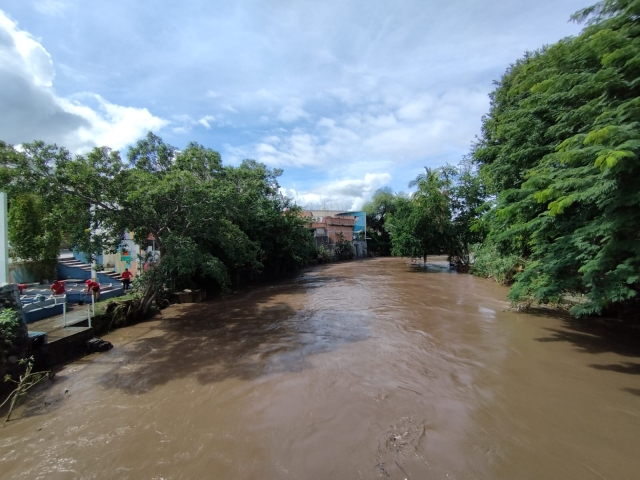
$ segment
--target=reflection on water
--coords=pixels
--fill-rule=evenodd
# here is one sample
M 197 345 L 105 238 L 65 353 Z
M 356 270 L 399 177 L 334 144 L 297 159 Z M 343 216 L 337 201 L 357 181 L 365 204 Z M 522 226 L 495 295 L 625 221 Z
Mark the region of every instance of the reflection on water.
M 636 452 L 640 429 L 640 351 L 637 341 L 625 334 L 547 314 L 510 313 L 504 288 L 485 280 L 450 272 L 444 263 L 411 266 L 406 260 L 382 258 L 320 267 L 282 284 L 264 286 L 207 304 L 172 306 L 159 319 L 117 331 L 106 337 L 117 348 L 68 365 L 22 410 L 23 418 L 0 429 L 0 478 L 270 478 L 313 479 L 338 478 L 490 479 L 595 478 L 637 478 L 640 460 Z

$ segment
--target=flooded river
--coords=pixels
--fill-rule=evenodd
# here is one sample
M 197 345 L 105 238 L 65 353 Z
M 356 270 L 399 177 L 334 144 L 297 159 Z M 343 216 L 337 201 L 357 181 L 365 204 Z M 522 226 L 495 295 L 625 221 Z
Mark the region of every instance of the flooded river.
M 634 339 L 556 317 L 509 312 L 505 288 L 490 281 L 450 272 L 441 265 L 432 265 L 426 270 L 409 266 L 407 260 L 382 258 L 320 267 L 289 281 L 257 287 L 215 302 L 170 307 L 155 320 L 105 335 L 116 347 L 107 353 L 95 354 L 64 367 L 43 391 L 19 413 L 24 417 L 0 429 L 0 477 L 4 479 L 379 479 L 640 479 L 640 348 Z

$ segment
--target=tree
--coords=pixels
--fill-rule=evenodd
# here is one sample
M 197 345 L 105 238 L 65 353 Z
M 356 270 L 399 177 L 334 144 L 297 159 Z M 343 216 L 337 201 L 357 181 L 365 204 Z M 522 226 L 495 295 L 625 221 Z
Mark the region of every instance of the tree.
M 488 208 L 485 187 L 471 159 L 467 157 L 461 161 L 457 167 L 447 167 L 448 174 L 452 184 L 449 193 L 450 197 L 452 216 L 452 226 L 453 236 L 449 253 L 454 260 L 459 271 L 468 271 L 470 264 L 470 247 L 483 241 L 486 234 L 486 229 L 480 221 L 482 214 Z
M 71 246 L 94 256 L 117 251 L 125 231 L 133 232 L 137 244 L 145 244 L 149 234 L 155 239 L 160 256 L 142 278 L 143 289 L 135 307 L 136 314 L 145 315 L 155 300 L 170 292 L 210 280 L 221 289 L 227 288 L 235 274 L 243 269 L 262 270 L 265 266 L 279 272 L 297 268 L 309 259 L 314 246 L 296 207 L 279 194 L 277 178 L 281 173 L 249 159 L 238 167 L 222 166 L 219 153 L 192 142 L 182 152 L 168 145 L 151 133 L 130 149 L 127 162 L 122 161 L 119 153 L 106 147 L 96 148 L 87 154 L 73 157 L 63 148 L 38 142 L 24 144 L 21 153 L 7 147 L 0 159 L 0 187 L 15 195 L 31 192 L 42 197 L 45 202 L 56 203 L 62 224 L 66 225 Z
M 527 260 L 524 270 L 518 275 L 509 295 L 514 302 L 521 304 L 559 302 L 567 295 L 584 294 L 584 299 L 571 308 L 575 316 L 601 313 L 622 314 L 636 303 L 640 289 L 640 173 L 640 111 L 638 104 L 640 88 L 640 33 L 637 20 L 640 13 L 640 3 L 630 0 L 607 0 L 575 14 L 574 19 L 588 23 L 581 34 L 527 55 L 508 70 L 492 96 L 491 113 L 484 119 L 483 134 L 473 156 L 481 166 L 481 174 L 492 192 L 498 195 L 496 210 L 491 213 L 489 240 L 498 246 L 502 255 L 515 254 Z
M 346 260 L 351 259 L 355 256 L 355 251 L 352 242 L 345 239 L 344 235 L 341 232 L 337 234 L 336 242 L 334 248 L 334 257 L 339 260 Z
M 387 224 L 391 237 L 393 255 L 422 258 L 425 264 L 429 254 L 437 254 L 450 251 L 453 234 L 451 215 L 450 201 L 447 192 L 450 187 L 450 182 L 445 176 L 441 177 L 440 171 L 426 168 L 426 173 L 420 175 L 408 185 L 419 187 L 410 199 L 398 199 L 395 207 L 396 211 L 388 217 Z
M 382 255 L 389 255 L 391 252 L 391 241 L 389 232 L 386 228 L 386 221 L 389 215 L 394 213 L 396 208 L 395 205 L 397 197 L 390 188 L 382 188 L 375 191 L 371 201 L 362 206 L 366 214 L 367 224 L 367 234 L 371 239 L 368 243 L 368 249 Z
M 9 253 L 12 258 L 31 262 L 35 269 L 35 273 L 41 278 L 50 278 L 55 269 L 62 239 L 61 227 L 58 216 L 55 211 L 47 211 L 41 198 L 34 194 L 28 193 L 22 193 L 11 198 L 8 214 L 8 236 L 11 248 Z

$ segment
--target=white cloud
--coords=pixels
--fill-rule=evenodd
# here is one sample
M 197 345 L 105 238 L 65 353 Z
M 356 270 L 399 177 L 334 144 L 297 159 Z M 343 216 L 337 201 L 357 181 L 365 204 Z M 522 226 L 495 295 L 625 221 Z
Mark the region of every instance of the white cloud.
M 81 127 L 68 135 L 67 140 L 63 144 L 68 145 L 74 143 L 79 144 L 81 149 L 91 145 L 109 146 L 115 149 L 120 149 L 134 142 L 150 130 L 159 130 L 169 123 L 165 120 L 154 116 L 145 108 L 139 108 L 127 107 L 113 104 L 96 94 L 82 94 L 75 97 L 95 100 L 98 108 L 91 108 L 78 102 L 60 98 L 59 103 L 67 112 L 75 114 L 87 121 L 87 125 Z
M 291 123 L 304 118 L 309 118 L 309 114 L 302 108 L 302 102 L 298 99 L 291 99 L 288 104 L 281 109 L 279 115 L 278 113 L 277 119 L 285 123 Z
M 393 177 L 388 173 L 365 173 L 363 178 L 347 178 L 320 184 L 307 191 L 301 191 L 294 188 L 287 189 L 282 188 L 281 193 L 295 200 L 297 204 L 310 209 L 318 209 L 323 207 L 330 209 L 357 210 L 361 208 L 366 201 L 370 200 L 376 190 L 389 184 Z
M 206 115 L 198 120 L 198 123 L 205 127 L 206 129 L 210 129 L 211 127 L 210 122 L 216 119 L 215 118 L 215 117 L 210 115 Z
M 120 149 L 133 142 L 149 130 L 158 130 L 167 125 L 167 121 L 153 115 L 145 108 L 136 108 L 113 104 L 97 94 L 81 93 L 68 98 L 58 96 L 53 87 L 55 72 L 51 56 L 41 44 L 0 11 L 0 107 L 3 113 L 0 117 L 0 130 L 3 140 L 15 144 L 41 139 L 48 142 L 60 143 L 75 152 L 85 151 L 96 145 Z
M 53 16 L 62 16 L 66 10 L 70 7 L 70 2 L 61 0 L 39 0 L 34 3 L 34 8 L 41 13 L 46 15 Z
M 472 140 L 479 129 L 481 117 L 488 107 L 488 99 L 484 91 L 477 89 L 451 88 L 439 94 L 426 92 L 415 93 L 380 89 L 377 102 L 372 102 L 365 108 L 351 108 L 331 116 L 323 116 L 315 123 L 270 131 L 257 142 L 228 148 L 227 154 L 233 159 L 252 158 L 274 167 L 312 168 L 317 172 L 321 171 L 334 176 L 358 176 L 363 171 L 384 173 L 417 162 L 428 162 L 430 158 L 453 157 L 457 160 L 469 149 Z
M 19 29 L 16 24 L 0 10 L 0 30 L 2 34 L 2 43 L 0 43 L 0 56 L 4 69 L 18 71 L 31 83 L 37 87 L 51 87 L 55 74 L 50 55 L 30 34 Z

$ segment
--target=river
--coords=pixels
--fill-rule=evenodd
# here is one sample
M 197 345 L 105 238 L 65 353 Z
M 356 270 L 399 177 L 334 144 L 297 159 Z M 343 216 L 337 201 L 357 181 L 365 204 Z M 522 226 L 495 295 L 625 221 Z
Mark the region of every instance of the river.
M 559 316 L 511 312 L 506 297 L 507 289 L 491 281 L 451 272 L 437 261 L 426 269 L 409 266 L 407 259 L 379 258 L 319 267 L 290 280 L 238 292 L 225 299 L 200 304 L 171 306 L 154 320 L 112 332 L 104 337 L 116 347 L 107 353 L 94 354 L 67 365 L 16 416 L 21 418 L 0 428 L 0 477 L 4 479 L 394 479 L 640 479 L 640 351 L 637 340 Z

